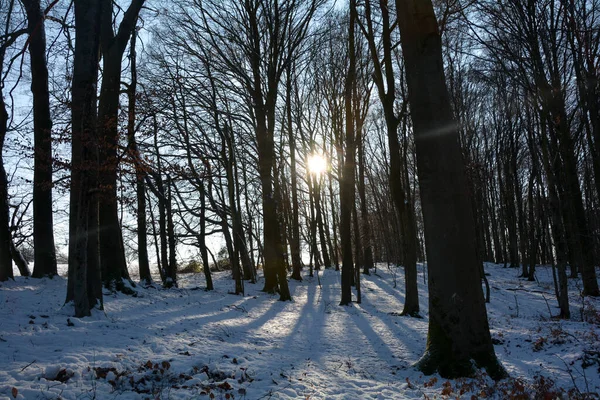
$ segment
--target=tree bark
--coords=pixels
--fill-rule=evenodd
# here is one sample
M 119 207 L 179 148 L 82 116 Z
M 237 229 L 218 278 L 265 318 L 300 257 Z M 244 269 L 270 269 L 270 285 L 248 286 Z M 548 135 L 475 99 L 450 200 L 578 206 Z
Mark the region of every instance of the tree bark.
M 138 248 L 138 255 L 139 273 L 140 281 L 146 286 L 152 284 L 152 280 L 149 263 L 148 253 L 147 230 L 145 174 L 146 174 L 135 136 L 136 103 L 137 87 L 137 61 L 136 44 L 137 34 L 134 28 L 131 36 L 130 43 L 130 56 L 131 81 L 127 89 L 128 101 L 128 122 L 127 127 L 128 149 L 135 169 L 136 185 L 136 196 L 137 208 L 136 213 Z
M 379 60 L 379 51 L 375 43 L 375 35 L 372 20 L 372 15 L 370 1 L 366 1 L 365 6 L 365 12 L 367 20 L 367 33 L 372 60 L 375 66 L 374 79 L 383 108 L 387 131 L 388 144 L 390 155 L 389 183 L 395 207 L 399 215 L 402 246 L 403 263 L 405 270 L 405 304 L 402 314 L 416 316 L 419 312 L 416 263 L 417 259 L 417 234 L 414 223 L 414 218 L 404 187 L 408 182 L 403 183 L 403 170 L 408 168 L 402 161 L 398 131 L 400 120 L 396 115 L 395 110 L 396 95 L 394 73 L 392 58 L 392 45 L 390 15 L 387 1 L 380 1 L 380 9 L 382 17 L 382 32 L 381 36 L 383 52 L 383 66 Z
M 459 142 L 458 126 L 453 115 L 445 82 L 441 43 L 441 37 L 431 1 L 396 0 L 402 47 L 405 60 L 409 98 L 414 129 L 424 222 L 428 264 L 429 304 L 430 319 L 426 352 L 417 365 L 427 375 L 438 371 L 443 377 L 451 378 L 473 374 L 472 359 L 479 368 L 486 368 L 489 375 L 496 379 L 505 377 L 507 373 L 497 360 L 492 343 L 481 285 L 480 267 L 474 246 L 476 242 L 474 220 L 468 196 L 466 179 Z
M 289 239 L 292 265 L 292 273 L 291 278 L 300 281 L 302 280 L 301 272 L 302 266 L 300 243 L 299 208 L 297 175 L 296 168 L 296 147 L 295 136 L 292 127 L 292 104 L 291 100 L 292 82 L 291 62 L 286 71 L 286 117 L 290 156 L 291 194 L 292 199 L 291 210 L 291 234 Z
M 11 253 L 10 249 L 11 243 L 8 196 L 8 183 L 4 165 L 4 160 L 2 154 L 5 139 L 8 127 L 8 115 L 2 93 L 0 93 L 0 282 L 14 278 Z M 3 61 L 3 54 L 0 54 L 0 74 Z M 1 48 L 0 52 L 5 52 Z
M 346 121 L 344 143 L 344 156 L 340 186 L 340 236 L 342 256 L 341 287 L 341 298 L 340 305 L 350 305 L 352 301 L 351 287 L 354 271 L 352 248 L 352 211 L 354 207 L 355 163 L 355 118 L 353 104 L 353 98 L 356 76 L 355 33 L 355 26 L 357 18 L 356 0 L 350 0 L 350 16 L 348 32 L 348 45 L 349 63 L 345 82 L 344 95 L 345 113 Z
M 118 215 L 117 188 L 118 182 L 117 177 L 119 136 L 117 123 L 119 104 L 121 69 L 123 54 L 131 35 L 134 30 L 138 15 L 145 0 L 133 0 L 124 15 L 116 34 L 113 31 L 113 24 L 112 5 L 104 5 L 101 18 L 101 45 L 103 65 L 103 71 L 98 110 L 98 134 L 100 141 L 98 148 L 101 171 L 99 175 L 98 186 L 100 192 L 99 199 L 99 243 L 100 261 L 105 285 L 110 286 L 115 285 L 116 289 L 123 290 L 124 286 L 122 280 L 129 279 L 120 224 Z
M 96 301 L 102 304 L 101 281 L 95 279 L 99 274 L 95 263 L 89 263 L 88 256 L 88 216 L 93 209 L 89 209 L 94 197 L 91 180 L 97 168 L 95 155 L 96 141 L 96 107 L 98 68 L 98 58 L 100 42 L 100 17 L 102 1 L 96 0 L 75 0 L 75 19 L 76 35 L 72 89 L 72 130 L 71 183 L 69 225 L 69 266 L 67 296 L 66 301 L 74 301 L 75 317 L 91 316 L 91 309 L 94 305 L 89 296 L 98 295 Z
M 52 202 L 52 140 L 51 136 L 52 122 L 50 114 L 50 109 L 48 83 L 48 72 L 46 58 L 46 44 L 44 16 L 41 7 L 40 0 L 21 0 L 26 11 L 29 37 L 29 50 L 31 62 L 31 72 L 32 78 L 31 89 L 33 97 L 34 147 L 33 212 L 34 271 L 33 277 L 53 276 L 57 274 L 57 267 L 54 240 Z

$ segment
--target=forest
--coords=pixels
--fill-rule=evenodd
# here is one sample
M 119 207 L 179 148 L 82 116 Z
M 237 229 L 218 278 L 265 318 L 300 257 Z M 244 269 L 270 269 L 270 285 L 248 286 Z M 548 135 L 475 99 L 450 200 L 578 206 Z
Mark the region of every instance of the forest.
M 0 398 L 43 399 L 206 399 L 600 398 L 600 0 L 44 0 L 0 0 Z

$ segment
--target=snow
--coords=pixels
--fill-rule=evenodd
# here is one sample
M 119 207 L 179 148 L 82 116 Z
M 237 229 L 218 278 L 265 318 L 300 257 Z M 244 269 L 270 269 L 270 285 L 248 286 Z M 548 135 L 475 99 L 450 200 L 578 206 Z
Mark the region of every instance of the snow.
M 492 290 L 488 312 L 497 355 L 512 377 L 496 384 L 482 372 L 474 378 L 448 381 L 436 375 L 426 377 L 411 367 L 425 351 L 427 331 L 427 292 L 420 266 L 419 285 L 422 319 L 398 316 L 403 304 L 403 269 L 380 265 L 375 274 L 361 277 L 363 303 L 340 307 L 340 274 L 332 270 L 320 271 L 321 287 L 316 278 L 305 277 L 303 282 L 289 281 L 294 302 L 279 302 L 275 296 L 260 292 L 261 284 L 245 284 L 246 296 L 229 295 L 233 283 L 228 273 L 222 272 L 214 275 L 215 292 L 204 292 L 203 274 L 181 274 L 178 289 L 136 287 L 137 297 L 105 291 L 105 311 L 95 310 L 91 318 L 74 318 L 72 306 L 63 304 L 66 291 L 66 278 L 34 279 L 21 277 L 0 284 L 0 399 L 212 399 L 369 399 L 507 397 L 512 394 L 541 392 L 560 394 L 565 397 L 600 392 L 600 300 L 581 298 L 577 280 L 570 281 L 572 321 L 560 321 L 550 317 L 557 314 L 550 267 L 538 268 L 536 283 L 517 278 L 519 271 L 488 263 L 486 269 Z

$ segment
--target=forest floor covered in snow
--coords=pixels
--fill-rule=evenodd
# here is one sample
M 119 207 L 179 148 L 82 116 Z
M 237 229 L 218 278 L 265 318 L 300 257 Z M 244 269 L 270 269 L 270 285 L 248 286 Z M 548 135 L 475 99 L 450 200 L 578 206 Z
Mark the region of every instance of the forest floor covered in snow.
M 582 298 L 577 280 L 570 281 L 572 321 L 552 319 L 557 312 L 550 267 L 538 267 L 536 283 L 518 278 L 519 271 L 488 263 L 491 298 L 488 311 L 496 353 L 512 378 L 496 383 L 481 372 L 473 378 L 448 381 L 436 375 L 426 377 L 411 367 L 425 351 L 427 331 L 427 291 L 420 265 L 419 285 L 422 319 L 399 316 L 403 303 L 403 269 L 382 265 L 369 276 L 362 276 L 362 304 L 340 307 L 340 274 L 332 270 L 320 271 L 320 279 L 307 277 L 301 282 L 289 281 L 294 302 L 279 302 L 275 296 L 260 292 L 262 284 L 245 284 L 246 296 L 232 296 L 233 282 L 226 271 L 214 274 L 216 291 L 206 293 L 202 274 L 182 274 L 178 289 L 136 287 L 137 297 L 105 291 L 105 311 L 95 310 L 92 318 L 74 319 L 72 306 L 63 306 L 67 278 L 35 279 L 21 277 L 0 284 L 0 399 L 384 399 L 429 398 L 525 398 L 536 394 L 567 398 L 597 398 L 600 391 L 600 300 Z

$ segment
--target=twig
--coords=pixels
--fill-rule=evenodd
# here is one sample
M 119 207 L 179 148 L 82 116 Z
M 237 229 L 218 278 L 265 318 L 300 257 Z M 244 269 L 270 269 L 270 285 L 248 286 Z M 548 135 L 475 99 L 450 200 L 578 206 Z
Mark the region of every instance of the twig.
M 22 368 L 20 372 L 22 372 L 27 368 L 33 364 L 36 363 L 37 360 L 35 360 L 33 361 L 25 366 L 25 367 Z
M 574 376 L 573 375 L 572 370 L 566 362 L 557 353 L 555 356 L 562 361 L 566 368 L 566 371 L 569 375 L 571 379 L 575 389 L 580 396 L 582 394 L 577 384 Z M 586 376 L 585 377 L 585 374 L 583 375 L 586 387 L 586 389 L 589 393 L 589 389 Z

